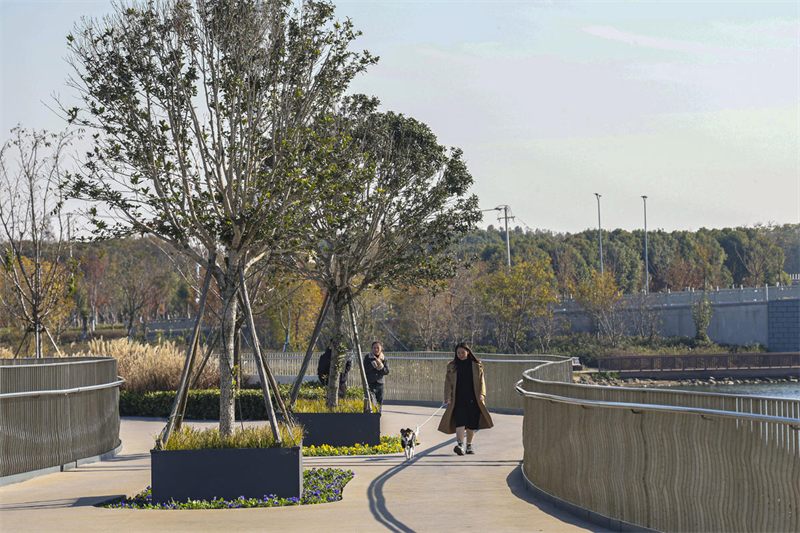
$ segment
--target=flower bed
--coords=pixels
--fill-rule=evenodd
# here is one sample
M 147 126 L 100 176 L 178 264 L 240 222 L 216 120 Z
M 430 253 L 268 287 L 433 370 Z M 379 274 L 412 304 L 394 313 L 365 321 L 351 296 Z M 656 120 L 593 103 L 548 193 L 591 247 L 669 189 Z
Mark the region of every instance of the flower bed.
M 370 455 L 398 453 L 403 451 L 399 437 L 395 436 L 383 436 L 380 440 L 380 444 L 375 446 L 370 446 L 359 443 L 350 447 L 336 447 L 325 444 L 318 446 L 311 445 L 303 448 L 303 453 L 305 457 L 326 456 L 347 456 Z
M 191 500 L 184 502 L 153 503 L 152 498 L 152 492 L 150 487 L 130 498 L 120 498 L 98 505 L 98 507 L 109 508 L 142 509 L 219 509 L 261 507 L 272 507 L 294 505 L 303 505 L 325 503 L 341 500 L 345 485 L 355 476 L 351 470 L 329 469 L 312 469 L 303 471 L 303 492 L 299 498 L 279 498 L 274 495 L 265 495 L 260 498 L 246 498 L 242 497 L 231 500 L 215 499 L 210 501 L 202 500 Z

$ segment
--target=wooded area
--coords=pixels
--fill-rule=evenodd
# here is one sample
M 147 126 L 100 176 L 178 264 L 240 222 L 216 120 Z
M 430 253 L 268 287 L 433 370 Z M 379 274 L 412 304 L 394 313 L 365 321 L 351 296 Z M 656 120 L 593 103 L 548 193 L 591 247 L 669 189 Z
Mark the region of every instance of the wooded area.
M 554 291 L 539 292 L 539 309 L 563 295 L 579 296 L 578 282 L 590 280 L 593 269 L 599 269 L 595 229 L 571 235 L 526 231 L 518 227 L 511 231 L 512 270 L 505 272 L 505 232 L 492 228 L 474 231 L 458 243 L 458 254 L 465 259 L 472 258 L 472 268 L 462 268 L 436 293 L 418 288 L 364 291 L 355 300 L 363 340 L 381 339 L 391 350 L 447 349 L 457 338 L 497 349 L 509 339 L 498 339 L 496 317 L 529 332 L 527 346 L 539 348 L 530 331 L 542 326 L 541 314 L 522 311 L 526 303 L 512 301 L 513 296 L 525 297 L 524 286 L 551 283 Z M 192 262 L 145 237 L 71 244 L 77 267 L 72 291 L 47 320 L 55 336 L 73 341 L 84 331 L 88 337 L 109 336 L 111 325 L 128 333 L 132 325 L 139 334 L 152 322 L 195 316 L 202 271 Z M 688 288 L 773 285 L 778 282 L 788 283 L 786 272 L 800 273 L 800 224 L 775 227 L 708 229 L 695 232 L 649 231 L 650 291 L 681 290 Z M 310 337 L 325 294 L 319 284 L 288 275 L 272 283 L 255 305 L 257 328 L 265 348 L 272 350 L 303 350 Z M 617 230 L 604 234 L 605 268 L 613 274 L 614 285 L 629 294 L 644 289 L 643 233 Z M 6 305 L 0 311 L 1 341 L 9 347 L 25 326 Z M 332 334 L 332 324 L 326 324 L 316 349 L 323 349 Z M 220 299 L 212 290 L 209 303 L 211 314 L 219 312 Z M 2 291 L 11 290 L 6 282 Z

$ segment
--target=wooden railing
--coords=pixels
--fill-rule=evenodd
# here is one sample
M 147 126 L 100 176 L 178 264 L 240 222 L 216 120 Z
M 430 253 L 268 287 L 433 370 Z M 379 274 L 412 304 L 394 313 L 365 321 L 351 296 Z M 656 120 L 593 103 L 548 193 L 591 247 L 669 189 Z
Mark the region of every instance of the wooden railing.
M 800 376 L 800 353 L 796 352 L 786 353 L 754 353 L 730 354 L 675 355 L 617 356 L 598 358 L 598 370 L 630 373 L 645 372 L 649 373 L 658 372 L 679 372 L 709 370 L 726 370 L 797 369 Z
M 523 442 L 525 447 L 523 471 L 530 485 L 555 501 L 605 521 L 605 526 L 619 529 L 621 523 L 662 531 L 800 531 L 800 400 L 781 399 L 663 390 L 606 387 L 575 384 L 549 376 L 551 364 L 542 364 L 524 373 L 516 388 L 525 399 Z
M 4 477 L 64 465 L 110 452 L 119 446 L 119 387 L 123 382 L 117 375 L 117 361 L 112 358 L 90 357 L 71 357 L 67 358 L 22 359 L 0 359 L 0 469 L 0 477 Z

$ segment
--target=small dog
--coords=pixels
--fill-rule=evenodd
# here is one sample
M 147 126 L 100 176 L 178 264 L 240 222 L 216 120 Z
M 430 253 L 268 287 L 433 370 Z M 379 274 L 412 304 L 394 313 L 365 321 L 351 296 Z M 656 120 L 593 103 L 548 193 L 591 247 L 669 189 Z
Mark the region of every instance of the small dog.
M 405 455 L 407 459 L 411 459 L 414 457 L 417 438 L 417 431 L 409 428 L 400 430 L 401 440 L 401 444 L 404 450 Z

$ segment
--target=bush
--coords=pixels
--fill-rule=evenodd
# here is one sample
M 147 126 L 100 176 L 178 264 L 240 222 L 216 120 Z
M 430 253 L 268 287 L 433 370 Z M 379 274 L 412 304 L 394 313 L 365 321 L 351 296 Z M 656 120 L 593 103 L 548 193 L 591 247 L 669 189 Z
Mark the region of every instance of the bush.
M 165 418 L 169 416 L 176 394 L 175 390 L 169 391 L 137 392 L 121 389 L 119 404 L 120 416 L 149 417 Z M 219 389 L 190 390 L 184 418 L 198 420 L 219 420 Z M 244 420 L 264 420 L 268 418 L 262 390 L 243 389 L 238 392 L 235 406 L 237 418 Z M 298 401 L 321 401 L 324 406 L 324 389 L 310 384 L 304 384 L 300 390 Z M 360 407 L 355 412 L 362 412 L 363 408 L 361 388 L 350 388 L 347 396 Z M 283 398 L 288 398 L 290 386 L 284 385 L 279 387 Z

